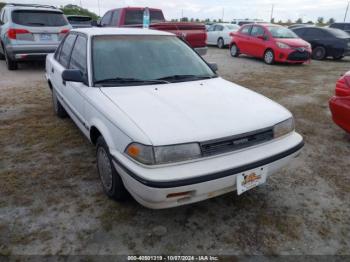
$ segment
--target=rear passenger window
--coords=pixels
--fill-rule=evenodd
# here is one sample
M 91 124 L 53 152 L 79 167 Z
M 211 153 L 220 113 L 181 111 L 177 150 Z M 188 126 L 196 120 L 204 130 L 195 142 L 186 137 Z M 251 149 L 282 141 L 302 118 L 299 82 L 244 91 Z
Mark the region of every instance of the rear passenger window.
M 77 35 L 71 34 L 69 35 L 68 35 L 65 41 L 62 46 L 62 49 L 60 53 L 59 61 L 62 66 L 66 68 L 67 68 L 69 61 L 70 56 L 74 43 L 76 36 Z
M 12 19 L 14 23 L 21 25 L 29 26 L 44 27 L 59 27 L 64 26 L 68 24 L 68 22 L 64 16 L 63 13 L 59 12 L 47 11 L 25 10 L 17 10 L 12 13 Z
M 224 27 L 220 25 L 218 25 L 215 27 L 215 31 L 223 31 Z
M 72 69 L 78 69 L 82 71 L 83 73 L 87 73 L 87 42 L 86 38 L 82 36 L 78 36 L 73 49 L 72 52 L 69 68 Z
M 249 33 L 251 26 L 246 26 L 242 28 L 240 32 L 243 34 L 249 35 Z

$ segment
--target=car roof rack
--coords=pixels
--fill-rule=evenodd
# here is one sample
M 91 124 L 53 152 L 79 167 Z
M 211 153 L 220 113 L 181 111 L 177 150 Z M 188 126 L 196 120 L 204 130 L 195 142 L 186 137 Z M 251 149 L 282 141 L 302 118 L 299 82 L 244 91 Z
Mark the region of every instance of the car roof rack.
M 36 7 L 47 8 L 58 9 L 57 7 L 50 5 L 33 4 L 28 4 L 12 3 L 6 3 L 6 5 L 12 6 L 27 7 Z

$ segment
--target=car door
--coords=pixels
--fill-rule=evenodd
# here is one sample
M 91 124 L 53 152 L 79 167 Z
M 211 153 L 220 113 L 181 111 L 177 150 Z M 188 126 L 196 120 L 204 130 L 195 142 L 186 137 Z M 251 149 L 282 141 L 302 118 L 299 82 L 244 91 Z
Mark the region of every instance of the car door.
M 85 94 L 89 89 L 88 79 L 87 60 L 87 37 L 82 34 L 78 34 L 74 45 L 72 49 L 71 55 L 69 60 L 68 69 L 77 69 L 81 71 L 84 79 L 85 79 L 85 83 L 71 82 L 65 82 L 64 84 L 63 93 L 66 100 L 66 104 L 70 109 L 76 121 L 75 122 L 86 132 L 88 131 L 88 127 L 86 123 L 85 110 Z
M 302 38 L 311 44 L 313 48 L 319 44 L 321 40 L 321 36 L 320 31 L 318 28 L 304 28 L 303 32 L 302 30 L 302 34 L 301 38 Z M 298 35 L 300 36 L 299 33 Z
M 207 43 L 212 45 L 213 43 L 214 45 L 215 39 L 214 41 L 215 37 L 215 26 L 217 25 L 213 24 L 215 25 L 212 25 L 208 28 L 207 33 Z
M 266 40 L 265 40 L 258 37 L 264 36 L 265 38 L 266 34 L 264 28 L 258 25 L 254 25 L 251 30 L 251 34 L 250 32 L 251 37 L 249 42 L 248 42 L 247 46 L 249 49 L 249 53 L 254 56 L 258 57 L 262 57 L 264 53 L 266 48 L 265 49 L 266 44 Z
M 64 39 L 57 49 L 53 59 L 52 62 L 51 68 L 48 68 L 49 72 L 47 72 L 52 80 L 51 82 L 53 86 L 58 98 L 62 103 L 65 107 L 65 103 L 66 99 L 64 97 L 63 91 L 65 87 L 64 88 L 62 77 L 62 73 L 68 66 L 70 54 L 76 39 L 76 34 L 69 33 Z
M 250 34 L 250 33 L 252 26 L 250 25 L 244 25 L 246 26 L 242 26 L 242 27 L 235 38 L 236 43 L 241 53 L 246 54 L 250 54 L 248 46 L 249 46 L 249 42 L 251 37 Z
M 215 36 L 214 43 L 217 44 L 219 39 L 220 38 L 224 39 L 223 33 L 224 31 L 224 26 L 220 25 L 217 25 L 215 28 L 215 32 L 216 32 Z

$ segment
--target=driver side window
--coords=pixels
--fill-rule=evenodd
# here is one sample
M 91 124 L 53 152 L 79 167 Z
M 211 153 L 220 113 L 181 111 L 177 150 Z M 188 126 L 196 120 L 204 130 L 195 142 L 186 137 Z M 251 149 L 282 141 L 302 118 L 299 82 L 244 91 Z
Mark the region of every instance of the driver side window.
M 69 69 L 78 69 L 82 71 L 82 73 L 87 74 L 87 39 L 79 34 L 76 41 L 72 51 L 69 67 Z
M 259 26 L 253 26 L 252 30 L 251 31 L 251 35 L 255 37 L 265 35 L 265 32 L 263 28 Z

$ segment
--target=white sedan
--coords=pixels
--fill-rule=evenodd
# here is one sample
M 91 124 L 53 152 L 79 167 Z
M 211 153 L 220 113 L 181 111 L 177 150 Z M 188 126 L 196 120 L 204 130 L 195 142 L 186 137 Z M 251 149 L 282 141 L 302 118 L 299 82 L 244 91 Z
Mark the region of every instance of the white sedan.
M 222 23 L 218 24 L 214 24 L 210 26 L 207 30 L 207 44 L 210 45 L 215 45 L 220 48 L 223 48 L 231 43 L 231 38 L 233 38 L 229 35 L 234 32 L 237 32 L 240 28 L 240 26 L 233 24 L 227 24 Z
M 64 117 L 68 114 L 84 134 L 96 147 L 97 167 L 104 191 L 109 197 L 119 200 L 127 197 L 127 191 L 140 203 L 147 207 L 156 209 L 173 207 L 192 203 L 221 195 L 236 190 L 239 194 L 265 183 L 270 175 L 282 168 L 298 155 L 303 145 L 303 138 L 294 131 L 294 121 L 291 113 L 280 105 L 250 90 L 227 81 L 217 76 L 215 64 L 208 64 L 185 43 L 172 34 L 165 32 L 142 29 L 91 28 L 72 30 L 62 42 L 55 54 L 48 55 L 46 62 L 46 75 L 52 94 L 54 109 L 58 117 Z

